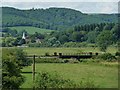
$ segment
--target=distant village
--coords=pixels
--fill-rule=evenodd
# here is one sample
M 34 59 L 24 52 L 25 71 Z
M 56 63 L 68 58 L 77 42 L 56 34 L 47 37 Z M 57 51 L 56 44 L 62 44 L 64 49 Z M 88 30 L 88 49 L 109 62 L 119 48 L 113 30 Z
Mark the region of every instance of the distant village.
M 23 34 L 21 38 L 22 38 L 22 43 L 23 41 L 22 45 L 18 45 L 17 47 L 28 47 L 28 45 L 27 44 L 31 42 L 31 41 L 30 37 L 25 34 L 25 32 L 23 32 Z M 34 43 L 42 43 L 41 40 L 43 39 L 36 38 L 35 39 Z

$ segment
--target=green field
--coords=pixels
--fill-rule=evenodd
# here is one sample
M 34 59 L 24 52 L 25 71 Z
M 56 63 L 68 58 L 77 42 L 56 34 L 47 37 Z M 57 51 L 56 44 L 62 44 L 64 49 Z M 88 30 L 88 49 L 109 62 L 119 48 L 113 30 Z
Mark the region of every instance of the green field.
M 47 71 L 52 73 L 57 72 L 58 74 L 63 76 L 63 78 L 68 79 L 70 79 L 77 83 L 79 83 L 81 81 L 85 81 L 89 80 L 94 82 L 93 83 L 97 86 L 101 88 L 117 88 L 118 86 L 118 69 L 117 67 L 118 63 L 111 62 L 107 63 L 101 62 L 103 63 L 88 63 L 82 62 L 84 63 L 57 63 L 36 63 L 36 72 L 39 73 L 37 72 Z M 88 52 L 98 52 L 102 53 L 103 52 L 99 51 L 99 48 L 88 47 L 82 48 L 39 48 L 21 47 L 16 47 L 17 48 L 21 48 L 30 55 L 34 55 L 32 54 L 39 55 L 45 55 L 46 52 L 50 53 L 48 54 L 53 54 L 54 52 L 63 53 L 73 53 Z M 32 81 L 32 66 L 27 66 L 29 67 L 25 67 L 21 70 L 24 72 L 27 72 L 25 73 L 21 73 L 26 77 L 25 82 L 21 87 L 22 88 L 31 88 L 33 84 Z M 117 48 L 113 47 L 109 47 L 107 51 L 108 52 L 114 54 L 117 50 Z M 10 49 L 15 47 L 9 47 Z
M 94 52 L 102 53 L 99 49 L 99 48 L 88 47 L 74 48 L 68 48 L 62 47 L 58 48 L 52 47 L 54 48 L 50 47 L 52 48 L 43 47 L 45 48 L 34 47 L 30 48 L 32 47 L 9 47 L 9 49 L 14 48 L 20 48 L 24 50 L 26 53 L 27 51 L 27 54 L 32 55 L 36 54 L 34 55 L 45 55 L 45 53 L 53 54 L 54 52 L 68 54 L 75 54 L 73 53 L 77 54 L 75 53 L 87 52 L 91 52 L 96 53 Z M 117 49 L 116 47 L 109 47 L 106 52 L 114 54 L 116 53 Z M 8 47 L 4 47 L 2 49 L 6 48 Z
M 79 83 L 81 81 L 88 81 L 88 80 L 92 81 L 95 85 L 96 86 L 98 86 L 98 88 L 117 88 L 118 86 L 118 68 L 113 66 L 106 66 L 98 64 L 88 64 L 84 63 L 74 64 L 55 64 L 45 63 L 43 64 L 36 64 L 36 70 L 37 74 L 39 72 L 46 71 L 52 73 L 57 72 L 58 74 L 63 76 L 63 78 L 68 79 L 70 79 L 77 83 Z M 20 87 L 25 88 L 31 88 L 32 86 L 32 73 L 25 73 L 23 74 L 26 78 L 26 79 L 25 83 Z M 23 70 L 23 72 L 32 72 L 32 68 L 30 65 L 29 67 L 25 67 Z
M 55 52 L 67 54 L 71 54 L 83 52 L 92 52 L 96 53 L 94 52 L 102 53 L 99 49 L 99 48 L 88 47 L 76 48 L 63 48 L 65 47 L 61 48 L 34 48 L 26 47 L 28 48 L 23 48 L 24 51 L 31 55 L 35 54 L 36 55 L 44 55 L 46 53 L 53 54 Z M 117 50 L 117 48 L 113 47 L 109 47 L 107 50 L 107 52 L 114 54 Z
M 13 30 L 17 30 L 19 32 L 24 30 L 28 32 L 30 34 L 34 34 L 35 32 L 42 33 L 50 33 L 50 32 L 55 30 L 43 29 L 34 27 L 26 26 L 19 26 L 15 27 L 8 27 Z

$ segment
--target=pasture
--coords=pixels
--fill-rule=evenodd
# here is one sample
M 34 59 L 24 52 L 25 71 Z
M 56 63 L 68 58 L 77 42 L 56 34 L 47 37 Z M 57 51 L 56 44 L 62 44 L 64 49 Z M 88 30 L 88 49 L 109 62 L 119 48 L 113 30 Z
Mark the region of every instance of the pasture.
M 81 81 L 86 82 L 90 81 L 90 83 L 92 83 L 99 88 L 117 88 L 118 86 L 118 63 L 116 62 L 108 62 L 110 63 L 103 62 L 99 63 L 95 62 L 91 63 L 87 62 L 82 62 L 78 63 L 36 63 L 36 75 L 37 77 L 37 73 L 45 71 L 52 73 L 56 72 L 63 77 L 63 78 L 72 80 L 76 83 L 80 83 Z M 57 48 L 39 48 L 21 47 L 12 47 L 9 49 L 16 48 L 21 48 L 29 55 L 45 55 L 45 53 L 53 54 L 54 52 L 63 53 L 70 53 L 75 54 L 73 53 L 88 52 L 97 52 L 101 53 L 103 52 L 99 51 L 99 48 L 88 47 L 76 48 L 63 48 L 65 47 Z M 32 82 L 32 66 L 27 66 L 29 67 L 24 67 L 22 70 L 22 75 L 26 78 L 25 81 L 21 87 L 22 88 L 32 88 L 33 83 Z M 108 52 L 114 54 L 117 50 L 117 48 L 115 47 L 109 47 L 107 51 Z M 2 49 L 4 49 L 3 47 Z
M 63 77 L 63 78 L 72 80 L 77 83 L 81 82 L 81 81 L 85 82 L 90 81 L 88 82 L 95 84 L 93 85 L 98 86 L 98 88 L 117 88 L 118 86 L 118 68 L 113 66 L 108 66 L 97 64 L 92 64 L 88 63 L 90 64 L 85 63 L 73 64 L 68 63 L 66 64 L 47 63 L 41 64 L 36 64 L 36 75 L 39 71 L 40 72 L 46 71 L 52 73 L 56 72 Z M 29 72 L 32 72 L 32 66 L 28 66 L 30 67 L 25 67 L 22 71 L 27 73 L 23 73 L 23 74 L 26 78 L 26 79 L 25 83 L 20 87 L 22 88 L 32 88 L 33 83 L 32 82 L 32 73 Z
M 96 53 L 94 52 L 103 53 L 98 49 L 100 48 L 88 47 L 74 48 L 67 48 L 63 47 L 59 48 L 51 48 L 53 47 L 49 48 L 35 48 L 37 47 L 33 48 L 27 47 L 28 48 L 24 48 L 22 49 L 30 55 L 34 55 L 32 54 L 39 55 L 45 55 L 45 53 L 53 54 L 55 52 L 67 54 L 71 54 L 85 52 L 91 52 Z M 117 49 L 116 47 L 109 47 L 106 52 L 112 53 L 112 54 L 116 53 Z
M 19 32 L 24 30 L 28 32 L 30 34 L 34 34 L 36 32 L 43 34 L 45 33 L 49 33 L 55 30 L 43 29 L 35 27 L 30 26 L 32 27 L 28 26 L 18 26 L 16 27 L 8 27 L 13 30 L 17 30 Z

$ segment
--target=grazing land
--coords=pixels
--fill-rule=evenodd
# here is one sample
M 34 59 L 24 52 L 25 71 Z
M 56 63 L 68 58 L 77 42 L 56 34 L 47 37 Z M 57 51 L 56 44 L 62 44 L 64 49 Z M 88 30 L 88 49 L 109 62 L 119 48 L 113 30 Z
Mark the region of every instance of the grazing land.
M 76 48 L 72 48 L 60 47 L 62 48 L 48 47 L 49 48 L 45 47 L 47 48 L 43 47 L 45 48 L 34 47 L 30 48 L 32 47 L 9 47 L 10 49 L 15 48 L 20 48 L 24 50 L 28 55 L 35 55 L 33 54 L 38 55 L 45 55 L 45 53 L 53 54 L 54 52 L 67 54 L 71 54 L 85 52 L 91 52 L 96 53 L 94 52 L 102 53 L 97 46 L 96 48 L 93 47 L 86 47 Z M 117 49 L 118 48 L 112 46 L 108 48 L 106 52 L 114 54 L 116 53 Z M 6 47 L 1 48 L 4 49 L 8 47 Z
M 35 27 L 29 26 L 18 26 L 16 27 L 8 27 L 13 30 L 17 30 L 19 32 L 24 30 L 28 32 L 30 34 L 34 34 L 36 32 L 43 34 L 45 33 L 49 33 L 55 30 L 45 29 L 43 29 Z
M 47 72 L 54 73 L 56 72 L 64 78 L 64 79 L 68 79 L 72 80 L 76 83 L 84 82 L 88 82 L 93 84 L 98 88 L 117 88 L 118 86 L 118 63 L 116 62 L 97 62 L 81 62 L 77 63 L 36 63 L 36 76 L 37 76 L 39 72 Z M 98 52 L 103 53 L 97 48 L 90 47 L 82 48 L 39 48 L 21 47 L 9 47 L 9 49 L 16 48 L 21 48 L 30 55 L 45 55 L 46 52 L 50 53 L 48 54 L 53 54 L 55 52 L 68 53 L 72 53 L 89 52 Z M 21 88 L 32 88 L 33 84 L 32 79 L 32 64 L 31 66 L 25 67 L 22 70 L 23 73 L 21 74 L 25 77 L 25 81 L 22 85 Z M 117 50 L 117 48 L 113 47 L 109 47 L 107 51 L 108 52 L 114 54 Z M 4 49 L 6 48 L 1 48 Z
M 98 86 L 98 88 L 117 88 L 118 86 L 118 69 L 117 67 L 118 63 L 116 62 L 109 62 L 92 63 L 88 63 L 83 62 L 79 63 L 36 63 L 36 75 L 37 77 L 37 73 L 45 71 L 47 72 L 54 73 L 56 72 L 63 77 L 63 78 L 72 80 L 76 83 L 80 83 L 81 81 L 85 82 L 89 81 L 93 83 L 96 86 Z M 92 47 L 89 47 L 85 48 L 23 48 L 23 50 L 27 52 L 30 55 L 36 54 L 37 55 L 44 55 L 47 51 L 49 54 L 53 54 L 54 52 L 71 53 L 77 53 L 90 51 L 93 52 L 100 52 L 98 48 L 93 49 Z M 32 66 L 29 66 L 22 69 L 23 73 L 22 74 L 26 77 L 26 81 L 25 82 L 21 87 L 22 88 L 32 88 L 33 83 L 32 82 Z M 114 47 L 109 47 L 107 51 L 114 54 L 115 53 L 117 49 Z
M 23 48 L 24 51 L 31 55 L 35 54 L 38 55 L 45 55 L 45 53 L 53 54 L 55 52 L 62 53 L 66 53 L 64 54 L 68 53 L 69 54 L 70 53 L 71 54 L 85 52 L 95 52 L 102 53 L 99 49 L 99 48 L 88 47 L 74 48 L 67 48 L 63 47 L 59 48 L 35 48 L 37 47 L 33 48 L 27 47 L 28 48 Z M 117 50 L 117 48 L 115 47 L 109 47 L 106 52 L 108 52 L 114 54 Z
M 73 64 L 68 63 L 66 64 L 58 64 L 52 63 L 54 64 L 47 63 L 43 63 L 45 64 L 36 64 L 36 73 L 37 71 L 36 75 L 39 72 L 46 71 L 52 73 L 56 72 L 62 76 L 66 79 L 70 79 L 76 82 L 77 83 L 81 82 L 82 81 L 84 82 L 89 81 L 93 83 L 94 85 L 99 87 L 100 88 L 117 88 L 118 86 L 118 68 L 114 66 L 107 66 L 99 64 L 95 63 L 97 64 L 92 64 L 88 63 L 90 64 L 85 63 Z M 23 72 L 27 72 L 22 74 L 26 77 L 26 79 L 25 83 L 20 87 L 25 88 L 31 88 L 32 86 L 32 73 L 29 72 L 32 72 L 32 66 L 28 66 L 30 67 L 25 67 L 23 70 Z

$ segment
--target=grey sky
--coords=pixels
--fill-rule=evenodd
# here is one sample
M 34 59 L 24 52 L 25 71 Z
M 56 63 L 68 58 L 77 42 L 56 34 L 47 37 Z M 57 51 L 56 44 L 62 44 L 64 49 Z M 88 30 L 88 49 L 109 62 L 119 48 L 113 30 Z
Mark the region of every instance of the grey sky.
M 34 2 L 30 1 L 32 2 L 2 2 L 2 6 L 6 6 L 13 7 L 21 9 L 25 9 L 36 8 L 44 8 L 55 7 L 59 7 L 70 8 L 78 10 L 84 13 L 117 13 L 118 11 L 118 2 Z

